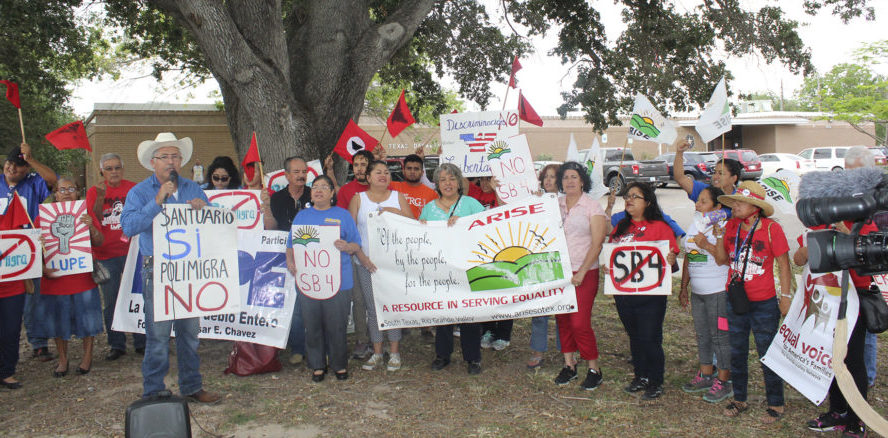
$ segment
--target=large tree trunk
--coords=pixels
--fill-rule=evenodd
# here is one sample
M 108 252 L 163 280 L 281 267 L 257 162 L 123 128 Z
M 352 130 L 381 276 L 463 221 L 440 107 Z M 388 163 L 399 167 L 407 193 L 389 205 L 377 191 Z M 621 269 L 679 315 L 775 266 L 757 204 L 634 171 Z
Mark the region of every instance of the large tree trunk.
M 267 170 L 280 168 L 286 156 L 299 155 L 311 160 L 325 157 L 330 152 L 349 119 L 357 119 L 363 109 L 364 97 L 373 74 L 383 66 L 399 48 L 408 42 L 433 5 L 433 0 L 406 0 L 381 23 L 371 21 L 365 0 L 317 0 L 298 2 L 283 21 L 280 0 L 151 0 L 156 6 L 170 14 L 192 33 L 221 88 L 233 140 L 240 157 L 247 151 L 252 131 L 256 132 L 262 157 Z

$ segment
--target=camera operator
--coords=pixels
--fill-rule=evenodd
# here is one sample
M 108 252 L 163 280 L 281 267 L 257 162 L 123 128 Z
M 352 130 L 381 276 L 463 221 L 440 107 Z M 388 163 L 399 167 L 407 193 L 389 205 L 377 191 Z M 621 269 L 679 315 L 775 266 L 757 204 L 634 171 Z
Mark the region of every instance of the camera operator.
M 812 420 L 807 423 L 809 429 L 816 431 L 844 430 L 844 436 L 864 436 L 864 426 L 849 405 L 834 379 L 830 388 L 830 399 L 829 411 Z M 845 364 L 862 396 L 866 399 L 868 386 L 867 369 L 864 359 L 865 353 L 865 336 L 876 336 L 867 332 L 863 319 L 859 314 L 849 340 Z M 856 146 L 849 149 L 845 157 L 845 166 L 847 170 L 864 167 L 876 167 L 873 155 L 866 147 Z M 793 256 L 794 263 L 801 266 L 808 262 L 808 249 L 803 234 L 798 239 L 800 246 Z M 869 289 L 873 277 L 860 275 L 852 268 L 849 272 L 854 287 L 859 290 Z M 849 234 L 853 224 L 851 220 L 828 225 L 811 226 L 811 230 L 832 228 L 842 233 Z M 879 230 L 869 219 L 860 230 L 859 235 L 864 235 Z M 871 353 L 875 356 L 875 347 Z M 873 369 L 875 360 L 873 356 Z

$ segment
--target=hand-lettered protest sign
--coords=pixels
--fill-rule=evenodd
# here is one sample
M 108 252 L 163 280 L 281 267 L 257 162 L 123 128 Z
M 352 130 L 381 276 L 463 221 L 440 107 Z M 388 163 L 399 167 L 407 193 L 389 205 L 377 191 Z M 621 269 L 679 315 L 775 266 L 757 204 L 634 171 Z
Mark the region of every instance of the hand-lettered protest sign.
M 234 213 L 237 223 L 238 230 L 262 230 L 264 227 L 263 217 L 260 198 L 261 190 L 205 190 L 206 194 L 211 206 L 229 209 Z
M 761 361 L 788 383 L 814 403 L 819 405 L 826 397 L 834 376 L 831 364 L 834 333 L 841 299 L 840 272 L 814 274 L 806 267 L 803 273 L 789 310 L 778 332 Z M 854 327 L 858 316 L 859 302 L 852 285 L 852 291 L 847 294 L 847 307 L 846 316 L 849 327 Z
M 240 292 L 238 281 L 237 227 L 234 213 L 226 209 L 208 206 L 196 210 L 185 204 L 165 204 L 161 213 L 155 217 L 153 222 L 154 270 L 154 313 L 156 321 L 187 318 L 232 312 L 238 310 L 240 305 Z
M 239 280 L 240 286 L 241 312 L 236 312 L 202 317 L 200 338 L 245 341 L 282 348 L 286 346 L 292 314 L 295 305 L 296 295 L 293 277 L 287 272 L 285 252 L 287 233 L 279 231 L 239 231 L 238 236 Z M 131 244 L 114 315 L 113 330 L 125 332 L 144 333 L 144 314 L 140 275 L 141 258 L 138 254 L 138 242 Z
M 57 271 L 49 276 L 56 277 L 93 271 L 93 263 L 89 227 L 80 221 L 80 217 L 86 213 L 85 200 L 44 204 L 40 204 L 41 230 L 44 241 L 46 266 Z
M 334 247 L 334 242 L 340 238 L 339 226 L 294 225 L 291 230 L 291 237 L 293 244 L 294 260 L 297 268 L 296 285 L 306 296 L 319 300 L 324 300 L 333 297 L 340 290 L 341 274 L 341 261 L 340 252 Z
M 389 213 L 372 213 L 368 223 L 370 252 L 378 269 L 372 276 L 375 306 L 380 329 L 503 320 L 576 311 L 576 293 L 570 282 L 572 272 L 557 201 L 552 194 L 539 197 L 528 197 L 514 203 L 458 219 L 453 226 L 447 226 L 447 221 L 432 221 L 424 224 Z
M 0 282 L 11 281 L 34 278 L 42 277 L 42 251 L 40 247 L 40 238 L 41 230 L 33 229 L 0 231 Z
M 497 193 L 500 199 L 507 204 L 537 192 L 539 188 L 539 182 L 537 178 L 526 137 L 525 135 L 519 135 L 500 141 L 493 142 L 494 150 L 488 153 L 488 159 L 492 174 L 498 181 Z
M 671 295 L 671 282 L 670 267 L 666 258 L 669 252 L 669 241 L 653 241 L 651 242 L 619 243 L 604 243 L 600 256 L 601 264 L 609 269 L 605 283 L 605 295 Z
M 518 114 L 511 111 L 487 111 L 444 114 L 440 116 L 442 151 L 440 155 L 440 163 L 452 163 L 461 168 L 464 176 L 484 176 L 491 175 L 488 156 L 496 146 L 490 144 L 495 140 L 502 140 L 519 134 Z

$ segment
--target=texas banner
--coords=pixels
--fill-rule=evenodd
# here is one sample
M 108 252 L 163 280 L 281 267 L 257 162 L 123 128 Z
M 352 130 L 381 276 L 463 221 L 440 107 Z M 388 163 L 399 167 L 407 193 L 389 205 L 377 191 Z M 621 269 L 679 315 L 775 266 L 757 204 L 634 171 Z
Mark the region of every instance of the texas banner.
M 517 200 L 535 193 L 540 188 L 533 162 L 525 134 L 502 140 L 498 140 L 493 143 L 499 148 L 494 152 L 487 154 L 492 174 L 498 180 L 497 194 L 504 203 L 513 203 Z
M 465 176 L 487 176 L 491 175 L 488 156 L 492 153 L 496 153 L 498 146 L 492 143 L 496 140 L 502 140 L 519 134 L 519 119 L 518 114 L 512 111 L 486 111 L 480 112 L 448 113 L 440 116 L 440 127 L 442 147 L 440 158 L 440 163 L 452 163 L 460 168 Z
M 239 263 L 240 311 L 202 317 L 200 338 L 251 342 L 285 349 L 296 296 L 293 278 L 287 271 L 285 254 L 287 233 L 282 231 L 239 231 L 238 236 L 238 253 Z M 123 274 L 113 321 L 113 329 L 122 332 L 144 333 L 145 328 L 141 278 L 141 257 L 138 252 L 138 240 L 133 238 Z
M 93 271 L 93 261 L 89 227 L 80 221 L 80 217 L 86 213 L 85 200 L 43 204 L 39 205 L 40 212 L 42 236 L 44 240 L 45 260 L 48 268 L 56 270 L 51 276 L 56 277 Z
M 841 297 L 841 289 L 840 284 L 841 272 L 823 273 L 819 274 L 813 273 L 806 266 L 788 312 L 762 361 L 766 365 L 783 379 L 815 404 L 819 405 L 827 396 L 834 374 L 831 364 L 834 330 L 836 325 Z M 846 316 L 849 328 L 855 327 L 860 303 L 852 288 L 847 295 L 847 309 Z M 847 335 L 850 340 L 851 329 Z
M 572 273 L 557 200 L 554 195 L 548 194 L 540 197 L 532 196 L 510 204 L 458 219 L 453 226 L 448 227 L 446 221 L 431 221 L 425 224 L 390 213 L 371 213 L 368 223 L 370 255 L 378 269 L 372 276 L 378 325 L 381 330 L 404 327 L 414 327 L 511 319 L 574 312 L 576 308 L 575 289 L 570 283 Z
M 41 231 L 38 229 L 0 230 L 0 282 L 20 280 L 41 277 L 43 264 L 42 251 L 40 245 L 40 237 Z

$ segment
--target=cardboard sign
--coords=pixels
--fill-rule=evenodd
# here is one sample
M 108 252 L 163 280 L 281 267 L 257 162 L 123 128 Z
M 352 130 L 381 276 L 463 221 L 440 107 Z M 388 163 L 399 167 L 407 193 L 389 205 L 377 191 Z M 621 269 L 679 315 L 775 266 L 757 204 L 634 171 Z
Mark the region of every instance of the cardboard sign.
M 156 321 L 187 318 L 233 312 L 240 309 L 240 291 L 238 281 L 237 227 L 234 213 L 230 210 L 209 206 L 196 210 L 185 204 L 164 204 L 162 212 L 155 217 L 153 222 L 154 270 L 153 275 L 155 292 L 154 313 Z
M 210 205 L 214 207 L 220 207 L 230 209 L 235 215 L 237 222 L 237 228 L 240 230 L 260 230 L 264 229 L 263 217 L 260 198 L 261 190 L 205 190 Z
M 294 259 L 297 268 L 296 285 L 306 296 L 319 300 L 329 299 L 337 294 L 340 288 L 341 280 L 341 258 L 340 251 L 335 248 L 334 242 L 340 238 L 340 226 L 294 225 L 291 230 L 291 238 L 293 243 Z
M 488 156 L 497 146 L 490 144 L 497 140 L 503 140 L 519 134 L 519 121 L 518 114 L 512 111 L 485 111 L 444 114 L 440 116 L 440 122 L 442 149 L 440 156 L 440 163 L 451 163 L 460 167 L 465 177 L 491 175 Z
M 20 230 L 12 230 L 0 231 L 0 282 L 21 280 L 41 277 L 43 264 L 42 253 L 40 242 L 41 229 L 22 229 Z
M 526 135 L 520 135 L 501 141 L 497 140 L 492 144 L 496 146 L 493 152 L 487 154 L 492 174 L 496 178 L 499 185 L 496 189 L 499 197 L 504 203 L 511 203 L 517 200 L 533 194 L 539 190 L 539 184 L 527 142 Z
M 44 241 L 45 259 L 47 268 L 58 270 L 51 277 L 59 277 L 68 275 L 93 271 L 93 259 L 89 231 L 89 227 L 80 221 L 80 217 L 86 213 L 85 200 L 45 204 L 40 205 L 41 230 Z
M 605 295 L 671 295 L 671 268 L 667 261 L 669 246 L 669 241 L 655 241 L 651 242 L 623 243 L 604 243 L 600 258 L 602 266 L 608 267 L 608 272 L 605 282 Z

